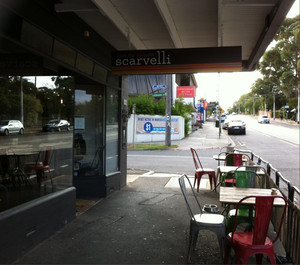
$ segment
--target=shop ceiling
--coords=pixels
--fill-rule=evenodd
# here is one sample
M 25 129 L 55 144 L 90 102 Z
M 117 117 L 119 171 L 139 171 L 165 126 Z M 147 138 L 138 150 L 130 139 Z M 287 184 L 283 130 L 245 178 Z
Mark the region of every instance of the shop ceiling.
M 83 20 L 95 31 L 99 34 L 118 50 L 170 49 L 211 47 L 242 46 L 242 71 L 250 71 L 255 70 L 256 65 L 275 35 L 295 0 L 166 0 L 62 0 L 54 6 L 57 13 L 73 12 Z M 89 31 L 82 33 L 88 36 Z

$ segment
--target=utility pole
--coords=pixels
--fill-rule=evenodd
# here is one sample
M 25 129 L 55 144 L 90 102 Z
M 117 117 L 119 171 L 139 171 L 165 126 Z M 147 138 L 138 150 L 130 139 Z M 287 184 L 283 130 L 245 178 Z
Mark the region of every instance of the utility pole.
M 266 106 L 267 105 L 266 102 L 266 94 L 265 97 L 265 105 L 264 114 L 267 115 L 267 111 Z
M 172 85 L 172 80 L 171 75 L 166 75 L 166 122 L 165 141 L 165 145 L 167 146 L 171 146 L 171 103 Z
M 275 103 L 275 91 L 273 94 L 273 120 L 275 120 L 275 114 L 276 110 Z
M 24 77 L 20 76 L 20 90 L 21 88 L 20 95 L 20 113 L 21 119 L 20 117 L 22 124 L 24 124 L 24 119 L 23 104 L 23 78 Z

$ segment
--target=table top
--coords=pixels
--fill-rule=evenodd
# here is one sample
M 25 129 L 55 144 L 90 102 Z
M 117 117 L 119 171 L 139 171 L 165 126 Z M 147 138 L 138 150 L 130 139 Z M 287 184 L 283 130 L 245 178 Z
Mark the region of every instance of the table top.
M 246 165 L 244 166 L 218 166 L 217 168 L 217 172 L 222 173 L 220 174 L 224 173 L 228 173 L 229 171 L 233 171 L 237 169 L 238 168 L 240 169 L 238 170 L 245 171 L 247 166 Z M 260 168 L 262 167 L 258 166 L 257 165 L 258 170 L 255 172 L 259 175 L 265 175 L 265 171 Z M 254 166 L 250 166 L 248 167 L 252 167 Z
M 253 195 L 256 196 L 271 196 L 272 189 L 249 188 L 224 187 L 220 187 L 220 195 L 219 200 L 221 203 L 232 204 L 236 204 L 244 197 Z M 285 205 L 284 200 L 277 198 L 274 201 L 274 205 L 277 206 L 283 206 Z M 254 199 L 253 197 L 252 199 L 248 199 L 243 202 L 243 204 L 255 204 Z M 281 195 L 280 191 L 277 190 L 277 194 L 275 195 Z

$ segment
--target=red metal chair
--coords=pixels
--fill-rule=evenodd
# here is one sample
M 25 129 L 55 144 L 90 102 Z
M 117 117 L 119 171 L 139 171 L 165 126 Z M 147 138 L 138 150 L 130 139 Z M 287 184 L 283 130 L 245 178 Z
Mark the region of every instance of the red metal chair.
M 230 153 L 226 155 L 224 163 L 225 166 L 241 166 L 243 163 L 243 154 L 237 153 Z
M 51 153 L 51 147 L 47 147 L 44 158 L 43 163 L 42 161 L 38 161 L 39 159 L 35 162 L 33 163 L 28 163 L 25 167 L 25 172 L 28 174 L 33 171 L 36 173 L 37 179 L 38 184 L 40 185 L 42 180 L 45 176 L 45 174 L 49 175 L 51 177 L 50 175 L 51 171 L 50 167 Z M 50 178 L 50 179 L 52 183 L 52 178 Z
M 213 189 L 212 182 L 213 180 L 214 184 L 214 189 L 216 192 L 216 177 L 214 169 L 208 168 L 203 168 L 197 153 L 195 149 L 191 148 L 190 149 L 192 153 L 192 154 L 195 167 L 195 173 L 194 188 L 197 180 L 197 193 L 199 190 L 200 182 L 203 175 L 207 174 L 209 177 L 209 178 L 211 189 Z
M 230 253 L 231 246 L 234 249 L 236 258 L 236 264 L 246 264 L 249 257 L 255 254 L 256 256 L 256 264 L 262 264 L 263 253 L 269 257 L 271 264 L 276 265 L 276 260 L 273 246 L 274 242 L 279 238 L 280 232 L 284 219 L 287 206 L 287 201 L 284 197 L 275 195 L 277 196 L 248 196 L 239 201 L 237 206 L 235 219 L 234 224 L 233 231 L 227 235 L 226 242 L 226 247 L 225 251 L 224 264 L 228 264 L 228 260 Z M 242 202 L 250 198 L 255 198 L 255 207 L 254 230 L 253 232 L 235 232 L 236 228 L 237 220 L 237 215 L 239 207 L 242 203 Z M 267 234 L 272 213 L 273 208 L 273 204 L 275 199 L 280 199 L 284 201 L 284 209 L 282 215 L 280 224 L 278 229 L 276 238 L 273 240 L 267 237 Z

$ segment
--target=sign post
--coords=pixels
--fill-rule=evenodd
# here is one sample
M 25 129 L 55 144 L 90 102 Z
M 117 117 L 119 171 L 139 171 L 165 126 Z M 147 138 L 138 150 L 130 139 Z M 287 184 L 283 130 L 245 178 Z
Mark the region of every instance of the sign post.
M 221 122 L 222 124 L 221 120 L 221 116 L 224 111 L 219 105 L 216 110 L 218 114 L 219 122 L 219 137 L 220 139 L 221 131 L 221 127 L 222 126 Z
M 166 122 L 165 141 L 165 145 L 167 146 L 171 146 L 171 100 L 172 86 L 172 82 L 171 75 L 166 75 L 167 80 L 166 81 Z

